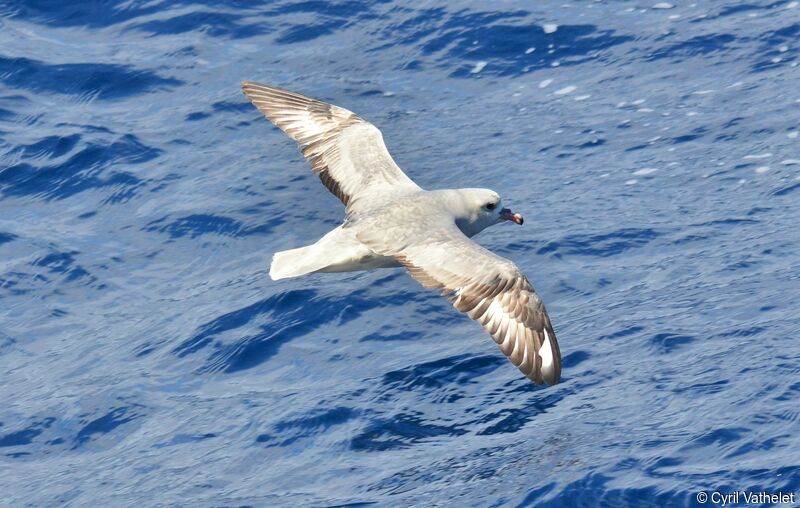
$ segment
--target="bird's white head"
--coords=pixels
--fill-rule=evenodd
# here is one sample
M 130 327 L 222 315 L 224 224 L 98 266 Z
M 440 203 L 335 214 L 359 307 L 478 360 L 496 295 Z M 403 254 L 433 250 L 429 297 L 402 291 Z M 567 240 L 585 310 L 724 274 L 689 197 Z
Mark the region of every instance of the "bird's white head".
M 456 224 L 467 236 L 473 236 L 489 226 L 506 221 L 511 221 L 522 226 L 524 219 L 521 215 L 503 207 L 501 198 L 498 193 L 488 189 L 475 189 L 460 189 L 456 191 L 457 198 L 454 203 L 455 208 Z

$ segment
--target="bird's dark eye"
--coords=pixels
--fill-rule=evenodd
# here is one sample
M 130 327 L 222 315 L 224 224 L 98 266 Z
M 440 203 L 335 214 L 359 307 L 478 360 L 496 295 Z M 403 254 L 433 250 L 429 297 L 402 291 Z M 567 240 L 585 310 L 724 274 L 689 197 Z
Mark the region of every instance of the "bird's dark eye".
M 485 206 L 486 209 L 490 210 L 494 210 L 496 207 L 496 203 L 487 203 Z

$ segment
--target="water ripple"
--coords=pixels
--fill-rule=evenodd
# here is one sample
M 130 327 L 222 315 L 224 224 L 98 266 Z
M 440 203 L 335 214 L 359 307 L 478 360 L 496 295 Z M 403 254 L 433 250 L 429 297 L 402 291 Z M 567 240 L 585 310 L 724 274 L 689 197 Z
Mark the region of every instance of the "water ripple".
M 693 506 L 700 490 L 800 491 L 800 471 L 796 463 L 800 357 L 798 345 L 798 176 L 797 73 L 800 5 L 791 1 L 678 3 L 536 2 L 499 7 L 489 2 L 430 2 L 278 0 L 265 5 L 239 0 L 0 1 L 0 445 L 0 489 L 8 505 L 403 506 Z M 497 226 L 475 240 L 520 266 L 541 294 L 559 335 L 564 367 L 561 384 L 542 388 L 521 377 L 483 330 L 399 269 L 269 280 L 272 253 L 309 244 L 340 223 L 343 208 L 312 175 L 295 146 L 256 112 L 238 89 L 242 79 L 261 80 L 335 102 L 378 124 L 397 162 L 424 187 L 491 186 L 528 219 L 524 227 Z
M 23 57 L 13 58 L 0 56 L 0 81 L 9 87 L 37 92 L 43 92 L 89 96 L 103 100 L 119 99 L 148 92 L 155 89 L 180 85 L 180 80 L 162 77 L 152 71 L 135 69 L 129 66 L 100 63 L 83 63 L 51 64 Z

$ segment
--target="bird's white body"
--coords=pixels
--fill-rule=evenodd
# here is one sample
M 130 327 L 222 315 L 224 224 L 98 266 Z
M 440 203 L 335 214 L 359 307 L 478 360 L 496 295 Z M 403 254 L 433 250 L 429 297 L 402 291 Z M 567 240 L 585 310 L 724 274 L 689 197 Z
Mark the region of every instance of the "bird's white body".
M 472 237 L 486 228 L 503 220 L 500 216 L 501 207 L 497 206 L 494 211 L 485 211 L 476 206 L 491 200 L 499 201 L 499 196 L 487 189 L 463 189 L 427 191 L 420 189 L 385 201 L 379 202 L 349 217 L 343 225 L 332 230 L 315 243 L 308 246 L 275 253 L 270 268 L 270 278 L 276 280 L 318 272 L 349 272 L 402 266 L 394 257 L 378 255 L 358 238 L 358 232 L 365 228 L 379 227 L 388 231 L 416 231 L 420 223 L 425 221 L 425 215 L 452 217 L 460 231 L 467 237 Z M 392 209 L 392 214 L 386 214 L 385 209 Z
M 324 185 L 346 205 L 344 222 L 312 245 L 275 253 L 269 275 L 276 280 L 317 272 L 343 272 L 402 266 L 423 286 L 438 289 L 449 296 L 454 307 L 482 325 L 516 367 L 536 383 L 557 384 L 560 378 L 561 360 L 556 337 L 544 306 L 528 280 L 513 263 L 472 242 L 470 238 L 491 225 L 507 221 L 523 224 L 522 216 L 503 208 L 498 194 L 488 189 L 452 189 L 428 191 L 421 188 L 398 167 L 390 155 L 377 128 L 348 110 L 289 91 L 245 81 L 243 91 L 257 108 L 272 122 L 300 144 L 303 153 Z

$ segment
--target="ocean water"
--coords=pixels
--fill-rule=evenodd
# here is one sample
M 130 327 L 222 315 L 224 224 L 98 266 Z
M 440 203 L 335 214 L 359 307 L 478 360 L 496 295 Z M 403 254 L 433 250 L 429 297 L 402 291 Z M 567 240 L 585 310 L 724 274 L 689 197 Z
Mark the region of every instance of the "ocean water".
M 0 506 L 700 506 L 699 492 L 800 492 L 800 8 L 797 1 L 371 1 L 277 1 L 3 0 L 0 8 Z M 490 187 L 527 222 L 490 228 L 475 239 L 521 266 L 544 299 L 560 340 L 564 363 L 561 385 L 538 387 L 519 374 L 482 330 L 399 269 L 270 281 L 266 271 L 273 252 L 314 242 L 342 219 L 342 206 L 313 176 L 293 143 L 261 117 L 238 90 L 244 79 L 287 87 L 349 108 L 379 126 L 396 161 L 424 188 Z

